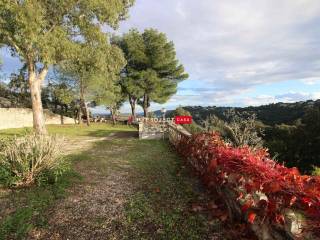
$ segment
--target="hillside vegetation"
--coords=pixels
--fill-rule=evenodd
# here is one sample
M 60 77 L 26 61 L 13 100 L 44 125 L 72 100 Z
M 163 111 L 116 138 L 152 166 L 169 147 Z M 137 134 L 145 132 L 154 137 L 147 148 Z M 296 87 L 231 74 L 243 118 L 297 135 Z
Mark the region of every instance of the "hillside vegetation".
M 293 103 L 279 103 L 255 107 L 236 108 L 226 107 L 213 107 L 189 106 L 178 109 L 172 113 L 174 115 L 180 113 L 187 115 L 192 115 L 195 122 L 192 127 L 188 126 L 189 130 L 199 132 L 209 130 L 207 129 L 218 131 L 225 137 L 225 126 L 230 125 L 230 119 L 228 119 L 228 114 L 231 110 L 236 114 L 240 116 L 255 116 L 255 121 L 256 129 L 260 136 L 264 141 L 264 147 L 268 149 L 272 157 L 277 161 L 283 163 L 289 167 L 298 167 L 300 171 L 307 173 L 313 172 L 315 168 L 320 166 L 320 139 L 319 135 L 320 129 L 320 100 L 315 101 L 309 100 L 309 101 Z M 241 121 L 245 122 L 245 118 Z
M 258 120 L 260 120 L 263 124 L 272 126 L 278 124 L 293 124 L 304 116 L 308 110 L 312 109 L 315 107 L 320 106 L 320 100 L 312 101 L 314 100 L 308 100 L 310 101 L 305 101 L 293 103 L 278 103 L 260 106 L 254 107 L 251 106 L 242 108 L 238 107 L 234 108 L 230 107 L 219 107 L 211 106 L 207 107 L 197 106 L 187 106 L 182 108 L 190 112 L 196 122 L 200 123 L 205 120 L 209 115 L 215 115 L 221 119 L 226 121 L 225 114 L 228 110 L 233 109 L 237 112 L 241 113 L 245 112 L 256 115 Z

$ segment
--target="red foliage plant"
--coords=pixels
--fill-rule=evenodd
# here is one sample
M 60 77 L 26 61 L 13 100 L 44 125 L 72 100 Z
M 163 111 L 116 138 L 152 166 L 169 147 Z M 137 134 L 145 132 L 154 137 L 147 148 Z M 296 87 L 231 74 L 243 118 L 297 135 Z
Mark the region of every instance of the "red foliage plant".
M 255 150 L 248 147 L 243 147 L 235 148 L 222 141 L 218 133 L 213 132 L 196 134 L 191 137 L 182 137 L 175 145 L 178 151 L 190 164 L 206 185 L 210 188 L 224 187 L 232 191 L 239 197 L 233 200 L 238 202 L 240 207 L 248 222 L 253 223 L 257 220 L 257 216 L 262 221 L 270 223 L 278 228 L 285 225 L 286 220 L 285 213 L 289 210 L 303 214 L 304 218 L 303 230 L 316 236 L 320 236 L 320 177 L 302 176 L 296 168 L 287 168 L 271 159 L 266 149 Z M 253 196 L 264 196 L 259 198 Z

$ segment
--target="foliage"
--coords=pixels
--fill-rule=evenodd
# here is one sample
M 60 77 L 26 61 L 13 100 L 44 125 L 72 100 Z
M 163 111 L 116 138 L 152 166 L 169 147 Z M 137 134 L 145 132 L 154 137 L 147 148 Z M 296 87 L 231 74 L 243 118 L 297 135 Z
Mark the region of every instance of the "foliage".
M 9 90 L 7 84 L 3 83 L 0 79 L 0 107 L 10 107 L 12 106 L 12 102 L 10 97 L 11 95 Z
M 131 29 L 129 33 L 125 34 L 122 38 L 115 39 L 115 43 L 119 45 L 125 54 L 127 61 L 127 65 L 122 73 L 123 77 L 122 86 L 131 97 L 132 100 L 139 98 L 138 103 L 143 107 L 145 116 L 147 116 L 148 110 L 151 102 L 164 103 L 174 94 L 176 93 L 178 82 L 187 78 L 189 76 L 184 72 L 184 68 L 177 60 L 173 43 L 168 41 L 166 35 L 154 29 L 147 29 L 142 33 L 135 29 Z
M 51 95 L 52 101 L 52 102 L 57 104 L 61 106 L 61 107 L 65 105 L 67 106 L 71 105 L 72 102 L 75 101 L 75 96 L 76 96 L 74 83 L 72 81 L 70 84 L 70 80 L 66 77 L 61 74 L 63 73 L 58 73 L 55 78 L 53 82 L 49 82 L 48 87 L 51 91 L 52 97 Z
M 120 109 L 126 100 L 126 96 L 121 87 L 116 80 L 113 84 L 106 85 L 95 89 L 93 92 L 94 98 L 94 105 L 103 105 L 110 111 L 113 122 L 113 124 L 115 124 L 118 113 Z
M 243 113 L 256 114 L 257 118 L 257 129 L 263 130 L 263 136 L 259 132 L 258 136 L 263 138 L 264 142 L 264 147 L 268 148 L 271 156 L 279 162 L 283 163 L 289 167 L 298 167 L 301 172 L 311 174 L 314 165 L 319 167 L 320 151 L 319 132 L 320 130 L 319 125 L 320 119 L 319 114 L 320 104 L 320 100 L 314 101 L 310 101 L 291 103 L 281 103 L 273 104 L 257 107 L 234 108 L 236 114 L 242 115 Z M 189 111 L 197 123 L 201 124 L 208 130 L 219 131 L 224 139 L 228 135 L 224 126 L 228 120 L 226 113 L 233 108 L 219 107 L 204 107 L 197 106 L 193 107 L 184 107 L 184 109 Z
M 60 114 L 61 118 L 61 124 L 63 124 L 63 116 L 66 116 L 76 118 L 76 114 L 79 110 L 79 95 L 77 91 L 76 81 L 68 76 L 64 75 L 62 71 L 61 72 L 58 66 L 53 69 L 53 74 L 48 80 L 47 86 L 43 89 L 42 94 L 42 102 L 44 106 L 50 110 L 55 113 Z
M 189 132 L 193 134 L 194 133 L 198 133 L 203 131 L 205 130 L 195 122 L 194 121 L 190 124 L 184 125 L 183 127 Z M 190 112 L 187 111 L 181 107 L 178 107 L 177 109 L 173 111 L 168 114 L 168 117 L 174 118 L 176 116 L 191 116 Z
M 79 59 L 79 65 L 82 67 L 83 60 L 88 57 L 90 59 L 86 62 L 90 68 L 91 55 L 100 54 L 103 47 L 108 50 L 104 53 L 108 58 L 101 56 L 108 66 L 108 70 L 112 73 L 117 70 L 107 64 L 115 58 L 115 62 L 119 57 L 109 49 L 113 49 L 108 40 L 107 34 L 102 31 L 102 26 L 109 26 L 115 29 L 118 25 L 119 21 L 126 19 L 128 10 L 133 4 L 134 0 L 112 0 L 108 1 L 92 0 L 56 0 L 52 1 L 42 0 L 17 1 L 5 0 L 0 0 L 0 45 L 4 45 L 10 48 L 13 56 L 19 56 L 22 61 L 26 64 L 28 71 L 28 79 L 34 114 L 34 127 L 38 133 L 46 133 L 44 118 L 41 100 L 41 86 L 48 72 L 50 66 L 72 59 Z M 97 64 L 104 62 L 98 61 Z
M 125 94 L 127 97 L 131 106 L 132 116 L 136 117 L 136 109 L 135 111 L 137 100 L 143 96 L 143 90 L 138 86 L 139 79 L 133 67 L 134 59 L 131 54 L 132 49 L 135 49 L 135 51 L 140 51 L 140 54 L 142 54 L 142 49 L 138 49 L 144 44 L 140 40 L 140 36 L 138 32 L 134 31 L 130 31 L 129 33 L 121 37 L 115 36 L 111 39 L 112 43 L 116 45 L 121 49 L 124 54 L 125 58 L 127 62 L 126 66 L 122 69 L 120 77 L 119 85 L 121 86 L 121 92 Z
M 266 147 L 270 148 L 270 154 L 277 156 L 278 161 L 284 162 L 291 167 L 296 166 L 302 171 L 310 173 L 315 165 L 319 167 L 320 153 L 320 140 L 319 136 L 320 128 L 320 106 L 309 109 L 302 119 L 301 123 L 296 125 L 278 125 L 274 127 L 266 129 Z
M 116 28 L 119 21 L 125 19 L 127 15 L 128 8 L 132 6 L 133 0 L 112 0 L 107 2 L 95 0 L 85 1 L 64 0 L 48 1 L 17 1 L 1 0 L 0 5 L 1 9 L 0 20 L 0 27 L 1 31 L 0 38 L 0 43 L 7 45 L 12 49 L 13 53 L 18 55 L 25 60 L 28 64 L 32 61 L 43 63 L 44 65 L 55 64 L 62 60 L 67 59 L 73 54 L 74 47 L 78 44 L 80 36 L 88 41 L 97 38 L 105 38 L 100 28 L 101 25 L 106 24 L 112 27 Z
M 223 192 L 223 189 L 227 189 L 234 193 L 234 198 L 229 200 L 236 202 L 240 206 L 248 221 L 260 224 L 262 222 L 270 224 L 274 230 L 281 229 L 285 232 L 285 226 L 288 221 L 285 214 L 288 209 L 303 213 L 306 220 L 303 226 L 304 234 L 311 233 L 318 237 L 320 233 L 320 177 L 302 176 L 296 168 L 287 168 L 273 161 L 265 149 L 259 149 L 253 150 L 248 147 L 232 147 L 221 140 L 220 136 L 216 133 L 204 133 L 194 135 L 190 138 L 182 138 L 177 144 L 177 149 L 189 162 L 208 188 L 217 192 Z M 265 195 L 266 198 L 257 198 L 258 193 Z
M 55 184 L 48 185 L 44 184 L 40 186 L 34 186 L 27 189 L 16 189 L 10 197 L 16 205 L 16 210 L 9 215 L 2 218 L 0 222 L 0 239 L 26 239 L 27 234 L 31 229 L 45 227 L 48 225 L 48 221 L 43 213 L 57 200 L 60 199 L 66 195 L 65 189 L 71 185 L 71 183 L 81 180 L 80 175 L 70 169 L 62 175 Z
M 18 106 L 31 107 L 30 94 L 28 83 L 27 74 L 27 68 L 25 64 L 24 64 L 21 69 L 20 69 L 18 74 L 14 73 L 12 73 L 10 77 L 10 81 L 8 84 L 8 88 L 12 94 L 11 98 L 11 102 L 12 100 L 14 106 Z
M 318 167 L 314 167 L 312 174 L 312 175 L 316 176 L 320 176 L 320 168 Z
M 59 156 L 60 148 L 57 137 L 55 137 L 44 135 L 29 134 L 21 138 L 16 137 L 2 142 L 1 146 L 0 163 L 1 182 L 8 186 L 13 186 L 17 187 L 22 186 L 26 186 L 36 183 L 40 184 L 43 182 L 55 182 L 60 175 L 67 169 L 67 166 L 61 157 Z
M 211 116 L 203 123 L 207 131 L 219 131 L 222 135 L 226 141 L 230 142 L 234 147 L 249 146 L 255 148 L 261 148 L 263 145 L 263 141 L 261 137 L 262 133 L 258 130 L 261 130 L 257 127 L 256 118 L 257 116 L 243 113 L 241 114 L 231 110 L 226 113 L 226 117 L 227 121 L 223 121 L 215 116 Z
M 0 102 L 0 106 L 5 107 L 31 107 L 30 95 L 28 87 L 28 84 L 26 76 L 26 70 L 24 66 L 19 70 L 19 73 L 12 73 L 9 77 L 10 80 L 7 84 L 6 81 L 0 77 L 0 95 L 1 99 Z
M 200 123 L 204 121 L 211 115 L 215 115 L 220 119 L 226 121 L 226 117 L 225 113 L 231 109 L 234 109 L 236 113 L 240 113 L 241 114 L 245 112 L 252 115 L 256 115 L 258 120 L 262 122 L 265 126 L 266 125 L 272 126 L 282 124 L 290 125 L 294 124 L 306 114 L 306 112 L 316 106 L 320 106 L 320 100 L 313 101 L 312 99 L 307 101 L 292 103 L 278 103 L 260 106 L 254 107 L 235 107 L 237 108 L 229 107 L 220 107 L 210 106 L 206 107 L 198 106 L 190 106 L 182 107 L 186 110 L 189 111 L 194 118 L 196 122 Z
M 85 117 L 89 120 L 89 112 L 87 104 L 88 100 L 92 100 L 107 101 L 105 96 L 109 96 L 108 93 L 112 93 L 112 96 L 117 96 L 114 86 L 121 69 L 125 63 L 121 50 L 115 46 L 111 45 L 106 42 L 105 43 L 97 41 L 97 44 L 87 46 L 87 44 L 81 44 L 80 51 L 76 58 L 64 62 L 61 66 L 61 71 L 63 71 L 65 75 L 69 76 L 74 79 L 77 83 L 79 95 L 81 109 L 83 109 Z M 89 121 L 86 122 L 89 126 Z M 86 55 L 80 55 L 84 53 Z

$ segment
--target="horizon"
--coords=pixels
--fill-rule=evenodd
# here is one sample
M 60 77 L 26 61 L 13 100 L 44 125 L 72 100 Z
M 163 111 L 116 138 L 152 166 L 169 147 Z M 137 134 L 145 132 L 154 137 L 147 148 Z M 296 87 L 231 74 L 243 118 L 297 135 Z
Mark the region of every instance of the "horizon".
M 320 101 L 320 97 L 319 99 L 309 99 L 300 101 L 290 102 L 282 102 L 270 103 L 259 105 L 254 106 L 250 105 L 246 106 L 226 106 L 206 105 L 193 105 L 177 106 L 180 107 L 194 107 L 211 108 L 215 107 L 216 108 L 238 108 L 259 107 L 266 106 L 274 104 L 294 104 L 306 102 L 313 101 L 313 102 Z M 108 110 L 104 109 L 103 110 L 95 108 L 89 108 L 93 115 L 110 115 L 110 113 Z M 130 111 L 128 112 L 121 112 L 119 113 L 125 115 L 129 114 L 130 115 L 131 114 Z M 139 115 L 143 115 L 143 110 L 135 112 Z M 167 111 L 173 111 L 177 108 L 172 108 L 170 109 L 166 108 Z M 161 111 L 161 108 L 157 109 L 152 110 L 152 112 Z M 138 107 L 142 109 L 138 104 L 137 108 Z
M 178 59 L 185 67 L 186 71 L 190 75 L 189 79 L 179 83 L 177 93 L 165 104 L 152 103 L 150 109 L 154 110 L 163 108 L 174 109 L 180 105 L 223 106 L 240 107 L 265 105 L 271 103 L 304 101 L 308 99 L 320 99 L 320 61 L 318 55 L 320 51 L 320 33 L 317 29 L 320 22 L 320 2 L 315 0 L 305 1 L 283 0 L 280 5 L 276 0 L 246 1 L 220 1 L 204 0 L 200 2 L 195 2 L 188 0 L 164 0 L 160 2 L 153 0 L 138 0 L 129 13 L 129 19 L 120 23 L 120 28 L 112 33 L 121 34 L 126 32 L 131 28 L 136 28 L 141 31 L 147 28 L 155 28 L 167 34 L 168 39 L 173 41 L 175 45 Z M 3 61 L 2 71 L 7 76 L 13 72 L 17 72 L 21 64 L 18 58 L 11 57 L 9 50 L 2 48 L 0 54 Z M 121 107 L 121 112 L 130 112 L 129 103 Z

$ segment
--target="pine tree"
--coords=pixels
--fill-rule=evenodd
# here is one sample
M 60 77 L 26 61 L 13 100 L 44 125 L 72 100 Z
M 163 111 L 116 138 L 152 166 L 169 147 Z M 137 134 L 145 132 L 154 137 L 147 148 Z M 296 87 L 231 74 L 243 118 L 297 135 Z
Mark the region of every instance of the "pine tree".
M 164 103 L 169 100 L 170 97 L 176 93 L 177 89 L 177 84 L 184 79 L 188 78 L 188 74 L 186 74 L 183 67 L 176 58 L 176 54 L 173 42 L 168 41 L 166 35 L 154 29 L 148 29 L 141 33 L 137 29 L 132 29 L 119 40 L 118 38 L 116 42 L 123 51 L 126 57 L 127 65 L 123 71 L 123 75 L 122 87 L 126 90 L 130 100 L 133 114 L 135 102 L 141 105 L 144 111 L 144 116 L 147 116 L 151 102 Z

